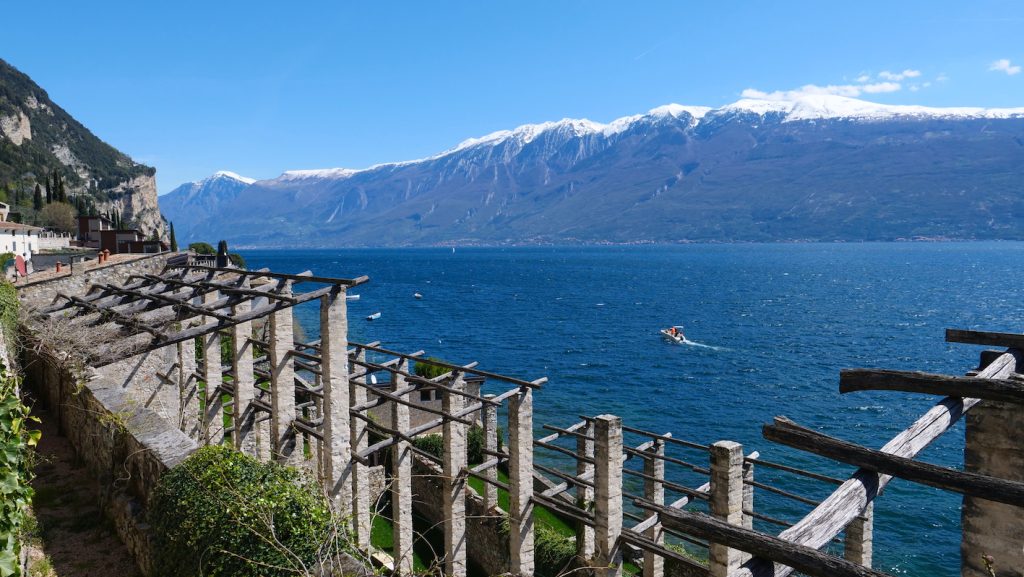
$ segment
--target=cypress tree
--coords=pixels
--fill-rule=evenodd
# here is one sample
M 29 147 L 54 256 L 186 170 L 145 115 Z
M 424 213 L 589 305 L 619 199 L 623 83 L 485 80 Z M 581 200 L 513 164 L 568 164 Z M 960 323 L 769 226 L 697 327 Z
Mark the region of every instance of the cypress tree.
M 46 204 L 50 204 L 53 200 L 52 191 L 52 186 L 47 177 L 47 182 L 45 186 L 45 200 Z
M 176 253 L 179 249 L 177 244 L 173 222 L 170 222 L 170 231 L 169 235 L 170 239 L 170 250 Z
M 41 187 L 37 182 L 34 189 L 33 205 L 36 211 L 42 210 L 43 204 L 43 197 Z

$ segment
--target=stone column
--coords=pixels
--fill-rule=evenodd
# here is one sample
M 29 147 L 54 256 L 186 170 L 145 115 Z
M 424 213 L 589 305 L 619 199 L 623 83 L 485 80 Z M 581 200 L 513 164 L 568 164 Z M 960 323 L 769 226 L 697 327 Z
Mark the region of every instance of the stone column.
M 497 430 L 497 406 L 484 404 L 483 409 L 483 432 L 486 451 L 497 452 L 498 445 Z M 485 483 L 484 492 L 484 510 L 489 511 L 498 504 L 496 487 L 490 483 Z M 484 472 L 485 477 L 490 481 L 498 481 L 497 467 L 491 467 Z M 484 461 L 492 459 L 494 455 L 486 454 L 482 457 Z M 489 400 L 493 399 L 496 395 L 488 394 L 483 397 Z
M 869 502 L 863 514 L 854 519 L 846 528 L 844 538 L 844 559 L 870 568 L 872 564 L 873 514 L 873 502 Z
M 351 462 L 352 494 L 352 515 L 357 547 L 365 551 L 369 551 L 372 520 L 372 515 L 370 497 L 371 490 L 368 466 L 361 463 L 353 458 Z M 368 448 L 368 433 L 366 423 L 361 419 L 352 417 L 349 421 L 350 428 L 351 449 L 353 453 L 358 453 Z M 357 384 L 355 380 L 350 380 L 350 402 L 353 407 L 367 402 L 367 391 L 363 385 Z M 357 354 L 357 359 L 365 362 L 365 350 L 360 349 Z
M 300 463 L 302 456 L 301 448 L 297 446 L 297 441 L 293 425 L 296 417 L 295 400 L 295 378 L 293 358 L 290 352 L 294 349 L 292 308 L 288 307 L 270 314 L 269 346 L 268 350 L 271 373 L 271 435 L 273 442 L 273 458 L 280 463 L 296 466 Z M 289 282 L 281 293 L 286 296 L 291 294 Z
M 466 558 L 466 539 L 465 498 L 466 477 L 462 470 L 467 466 L 466 425 L 451 419 L 446 419 L 443 424 L 444 451 L 443 472 L 445 487 L 443 502 L 445 549 L 445 574 L 449 577 L 464 577 L 467 571 Z M 448 391 L 443 391 L 443 411 L 448 415 L 452 415 L 462 410 L 464 403 L 464 397 Z M 461 373 L 455 371 L 450 386 L 454 389 L 461 391 L 466 387 Z
M 255 435 L 253 429 L 256 412 L 252 404 L 256 394 L 253 370 L 254 349 L 250 339 L 252 335 L 251 322 L 243 322 L 231 327 L 233 349 L 232 362 L 234 401 L 232 412 L 233 428 L 233 443 L 238 450 L 250 456 L 258 457 Z M 248 313 L 251 309 L 250 301 L 244 300 L 232 307 L 232 315 L 236 316 Z
M 607 576 L 620 576 L 622 572 L 622 552 L 618 545 L 618 541 L 622 528 L 622 483 L 623 439 L 621 418 L 607 414 L 596 417 L 594 421 L 595 439 L 595 553 L 593 565 L 595 572 Z
M 203 417 L 203 428 L 204 440 L 206 444 L 223 444 L 223 402 L 220 390 L 223 380 L 221 360 L 221 335 L 216 331 L 201 338 L 203 345 L 203 377 L 205 384 L 205 409 Z M 204 304 L 209 304 L 219 299 L 219 291 L 214 291 L 204 294 L 202 299 Z M 217 323 L 216 319 L 212 317 L 204 317 L 208 322 Z
M 997 577 L 1021 577 L 1024 563 L 1024 508 L 990 501 L 981 498 L 964 496 L 962 507 L 961 575 L 965 577 L 988 577 L 983 555 L 989 556 Z M 964 467 L 965 472 L 983 474 L 1011 481 L 1024 482 L 1024 413 L 1019 405 L 1005 402 L 984 400 L 975 405 L 966 416 Z
M 729 441 L 719 441 L 710 447 L 710 512 L 714 517 L 734 525 L 742 526 L 743 522 L 742 506 L 743 498 L 743 450 L 741 444 Z M 741 565 L 744 554 L 740 551 L 719 544 L 711 543 L 709 553 L 709 569 L 713 577 L 727 577 Z
M 391 448 L 392 463 L 391 500 L 393 531 L 393 548 L 394 570 L 397 575 L 408 576 L 413 574 L 413 542 L 412 493 L 412 463 L 413 455 L 408 441 L 401 439 Z M 410 415 L 408 405 L 391 402 L 392 429 L 404 433 L 410 429 Z M 401 375 L 392 373 L 392 392 L 396 392 L 405 386 L 407 380 Z M 397 367 L 398 371 L 407 371 L 408 362 L 403 358 Z
M 350 403 L 346 291 L 339 290 L 321 298 L 320 317 L 321 357 L 321 377 L 323 385 L 323 422 L 322 431 L 323 437 L 321 458 L 325 484 L 341 515 L 348 516 L 352 511 L 351 474 L 350 421 L 349 411 Z
M 532 496 L 533 492 L 533 450 L 532 389 L 523 386 L 516 396 L 510 398 L 508 413 L 509 447 L 509 482 L 510 572 L 521 577 L 532 577 L 534 573 L 534 529 Z
M 583 436 L 576 436 L 576 442 L 577 446 L 576 451 L 580 458 L 576 462 L 576 473 L 578 477 L 589 476 L 592 480 L 594 471 L 594 465 L 582 459 L 594 460 L 594 443 L 592 439 L 594 435 L 594 424 L 588 421 L 585 426 L 578 431 Z M 577 555 L 582 559 L 588 562 L 593 558 L 595 550 L 595 541 L 594 528 L 588 524 L 579 522 L 577 526 L 576 544 L 577 548 Z M 577 506 L 584 510 L 592 510 L 592 505 L 594 501 L 594 489 L 585 485 L 578 485 L 576 489 L 577 499 Z
M 665 442 L 660 439 L 654 439 L 652 447 L 646 451 L 652 455 L 644 457 L 644 474 L 660 481 L 645 478 L 644 485 L 644 495 L 646 499 L 659 505 L 664 505 L 664 486 L 663 482 L 665 471 L 665 461 L 659 458 L 665 456 Z M 664 558 L 652 552 L 644 550 L 643 577 L 664 577 Z M 664 543 L 664 533 L 661 524 L 657 523 L 645 531 L 645 535 L 660 545 Z
M 200 399 L 197 380 L 195 375 L 197 370 L 196 353 L 196 339 L 189 339 L 177 344 L 178 352 L 178 381 L 180 402 L 179 427 L 184 433 L 197 442 L 201 441 Z

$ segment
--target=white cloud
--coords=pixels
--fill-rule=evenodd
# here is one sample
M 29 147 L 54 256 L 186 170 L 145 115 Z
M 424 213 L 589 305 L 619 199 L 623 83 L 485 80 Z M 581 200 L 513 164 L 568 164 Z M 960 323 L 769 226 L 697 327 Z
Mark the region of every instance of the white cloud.
M 1001 59 L 993 62 L 989 67 L 989 71 L 993 71 L 1004 72 L 1008 75 L 1014 75 L 1021 72 L 1021 66 L 1017 65 L 1012 65 L 1009 59 Z
M 868 74 L 863 74 L 859 76 L 854 80 L 858 83 L 866 83 L 870 81 L 872 77 Z
M 941 73 L 934 79 L 938 82 L 945 82 L 949 80 L 949 76 L 945 73 Z
M 808 95 L 835 95 L 849 97 L 857 97 L 864 93 L 874 94 L 899 91 L 902 87 L 900 83 L 894 82 L 881 82 L 870 84 L 852 84 L 819 86 L 812 83 L 793 90 L 766 92 L 752 88 L 742 91 L 741 96 L 745 98 L 772 100 L 791 100 Z
M 907 69 L 900 72 L 895 73 L 888 71 L 883 71 L 878 74 L 878 77 L 883 80 L 899 82 L 907 78 L 915 78 L 920 76 L 921 72 L 919 70 Z

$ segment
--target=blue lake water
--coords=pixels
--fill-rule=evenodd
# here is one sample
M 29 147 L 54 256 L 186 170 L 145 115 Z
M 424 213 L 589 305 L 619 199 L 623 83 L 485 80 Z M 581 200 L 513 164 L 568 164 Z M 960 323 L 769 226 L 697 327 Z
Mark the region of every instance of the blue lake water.
M 976 365 L 980 347 L 944 343 L 945 327 L 1014 331 L 1024 330 L 1024 243 L 890 243 L 858 244 L 689 245 L 668 247 L 586 247 L 326 250 L 316 251 L 242 251 L 250 267 L 342 277 L 369 275 L 371 282 L 354 290 L 361 300 L 350 302 L 350 339 L 362 342 L 379 340 L 390 349 L 416 351 L 457 362 L 480 361 L 480 368 L 527 379 L 546 376 L 551 380 L 535 397 L 535 422 L 566 426 L 578 420 L 577 415 L 616 414 L 629 426 L 672 433 L 677 437 L 707 444 L 722 439 L 736 440 L 765 458 L 844 477 L 851 469 L 763 441 L 760 428 L 777 415 L 842 438 L 878 448 L 934 404 L 935 398 L 902 393 L 837 393 L 840 368 L 872 367 L 960 374 Z M 896 479 L 876 503 L 875 566 L 888 572 L 921 575 L 959 575 L 959 497 Z M 963 423 L 921 453 L 921 459 L 950 467 L 963 464 Z M 758 478 L 820 500 L 832 487 L 759 468 Z M 793 523 L 811 508 L 758 492 L 756 510 Z M 684 324 L 689 339 L 704 346 L 672 344 L 658 334 L 659 327 Z M 297 314 L 313 338 L 317 311 L 310 306 Z M 673 448 L 675 456 L 704 465 L 707 456 Z M 704 480 L 681 472 L 675 478 L 695 488 Z M 372 323 L 362 319 L 378 310 L 382 316 Z

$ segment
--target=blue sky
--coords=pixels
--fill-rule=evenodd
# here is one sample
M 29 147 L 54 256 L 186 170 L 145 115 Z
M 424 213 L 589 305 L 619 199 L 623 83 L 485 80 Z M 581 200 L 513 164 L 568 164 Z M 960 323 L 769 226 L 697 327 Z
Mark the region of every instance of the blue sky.
M 290 169 L 366 166 L 433 155 L 467 138 L 523 124 L 576 116 L 603 122 L 668 103 L 721 106 L 753 92 L 823 89 L 879 102 L 936 106 L 1024 107 L 1024 3 L 1015 1 L 695 2 L 480 1 L 452 2 L 189 2 L 58 2 L 4 2 L 0 56 L 31 76 L 62 106 L 103 139 L 141 161 L 157 167 L 160 193 L 225 168 L 254 178 L 270 178 Z

